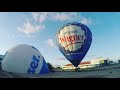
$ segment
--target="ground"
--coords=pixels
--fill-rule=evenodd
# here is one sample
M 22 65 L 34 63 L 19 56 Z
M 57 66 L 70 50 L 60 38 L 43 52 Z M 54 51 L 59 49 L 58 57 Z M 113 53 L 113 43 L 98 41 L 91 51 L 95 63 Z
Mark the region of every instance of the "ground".
M 36 75 L 21 74 L 10 73 L 1 71 L 0 72 L 0 78 L 120 78 L 120 67 L 116 67 L 116 68 L 100 69 L 93 70 L 83 71 L 60 71 L 52 72 L 48 74 Z

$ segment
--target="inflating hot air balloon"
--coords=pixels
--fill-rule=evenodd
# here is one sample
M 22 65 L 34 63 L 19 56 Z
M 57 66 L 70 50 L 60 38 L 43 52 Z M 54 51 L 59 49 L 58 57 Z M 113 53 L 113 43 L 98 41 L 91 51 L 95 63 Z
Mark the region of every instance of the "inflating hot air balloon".
M 81 23 L 73 22 L 71 23 L 69 23 L 61 27 L 58 32 L 56 36 L 57 38 L 57 44 L 59 48 L 59 49 L 64 56 L 75 66 L 77 67 L 80 63 L 88 51 L 91 45 L 92 39 L 92 34 L 89 28 L 85 25 Z
M 18 45 L 8 50 L 5 55 L 2 61 L 2 70 L 4 71 L 16 73 L 21 73 L 36 74 L 40 74 L 49 73 L 49 69 L 46 62 L 44 58 L 41 54 L 35 47 L 29 45 L 23 44 L 19 44 L 21 45 Z

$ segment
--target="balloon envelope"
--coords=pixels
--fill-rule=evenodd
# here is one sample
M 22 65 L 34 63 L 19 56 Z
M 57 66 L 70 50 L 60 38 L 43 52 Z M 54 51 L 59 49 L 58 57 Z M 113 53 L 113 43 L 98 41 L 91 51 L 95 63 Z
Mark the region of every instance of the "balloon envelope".
M 41 54 L 35 47 L 29 45 L 23 44 L 19 44 L 21 45 L 18 45 L 8 50 L 5 55 L 2 61 L 2 70 L 5 71 L 10 72 L 21 73 L 36 74 L 41 74 L 48 73 L 49 71 L 49 69 L 44 58 Z
M 57 38 L 57 44 L 59 48 L 59 49 L 64 56 L 75 66 L 77 67 L 80 63 L 86 54 L 89 49 L 91 45 L 92 39 L 92 34 L 89 28 L 85 25 L 81 23 L 73 22 L 74 23 L 69 23 L 60 28 L 56 36 Z

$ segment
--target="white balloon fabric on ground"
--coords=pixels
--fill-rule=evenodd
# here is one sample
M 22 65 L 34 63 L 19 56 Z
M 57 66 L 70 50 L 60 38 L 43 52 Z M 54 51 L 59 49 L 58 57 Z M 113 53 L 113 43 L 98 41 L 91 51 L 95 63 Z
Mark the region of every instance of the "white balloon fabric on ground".
M 21 73 L 36 74 L 42 74 L 49 73 L 49 69 L 46 62 L 44 58 L 41 54 L 35 47 L 29 45 L 23 44 L 19 44 L 21 45 L 18 45 L 8 50 L 5 55 L 2 61 L 2 70 L 4 71 L 17 73 Z

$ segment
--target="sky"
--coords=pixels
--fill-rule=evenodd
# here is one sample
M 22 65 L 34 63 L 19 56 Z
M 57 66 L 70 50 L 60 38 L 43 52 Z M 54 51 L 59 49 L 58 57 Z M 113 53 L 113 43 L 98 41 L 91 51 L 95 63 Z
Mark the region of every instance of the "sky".
M 0 12 L 0 54 L 4 55 L 9 48 L 16 46 L 14 45 L 22 44 L 26 44 L 31 45 L 37 48 L 41 53 L 47 62 L 51 63 L 53 65 L 63 65 L 71 63 L 63 56 L 63 55 L 59 50 L 56 44 L 56 32 L 57 34 L 59 28 L 65 24 L 71 22 L 79 22 L 84 24 L 88 26 L 90 29 L 92 33 L 93 39 L 91 46 L 88 52 L 82 61 L 89 61 L 93 59 L 101 57 L 108 58 L 111 60 L 116 61 L 120 58 L 120 12 Z

